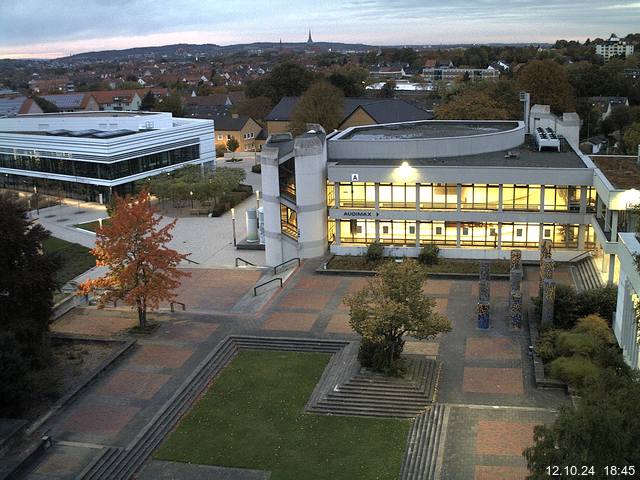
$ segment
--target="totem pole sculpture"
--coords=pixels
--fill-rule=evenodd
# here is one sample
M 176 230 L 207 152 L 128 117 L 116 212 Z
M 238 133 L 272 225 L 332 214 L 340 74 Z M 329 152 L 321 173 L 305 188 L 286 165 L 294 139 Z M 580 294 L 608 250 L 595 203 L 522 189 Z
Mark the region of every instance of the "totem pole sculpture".
M 510 260 L 510 281 L 509 304 L 509 314 L 512 326 L 516 328 L 520 328 L 522 319 L 522 297 L 521 288 L 523 276 L 522 257 L 522 252 L 519 250 L 512 250 Z
M 490 264 L 486 261 L 482 261 L 480 264 L 479 299 L 477 306 L 477 327 L 481 329 L 488 329 L 490 325 Z

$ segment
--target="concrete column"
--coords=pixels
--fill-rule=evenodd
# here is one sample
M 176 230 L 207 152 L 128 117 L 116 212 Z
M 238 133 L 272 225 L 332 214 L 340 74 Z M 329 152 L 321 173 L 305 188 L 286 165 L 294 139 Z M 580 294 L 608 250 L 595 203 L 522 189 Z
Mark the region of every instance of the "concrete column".
M 580 250 L 584 250 L 585 248 L 586 231 L 587 231 L 586 225 L 582 224 L 579 225 L 578 236 L 578 249 Z
M 374 185 L 375 195 L 375 208 L 376 212 L 379 212 L 379 183 L 376 182 Z
M 597 218 L 601 218 L 602 216 L 602 209 L 603 205 L 601 200 L 599 196 L 597 194 L 596 199 L 596 216 Z
M 499 184 L 499 196 L 498 211 L 501 212 L 503 211 L 503 184 Z
M 335 237 L 334 244 L 336 245 L 340 245 L 341 243 L 341 239 L 340 241 L 341 235 L 341 224 L 339 219 L 335 219 L 335 233 L 336 239 Z
M 379 220 L 375 220 L 375 240 L 378 241 L 380 240 L 380 231 Z
M 544 212 L 544 203 L 545 185 L 543 184 L 540 189 L 540 198 L 541 198 L 539 211 L 542 212 Z
M 456 247 L 460 247 L 461 245 L 461 224 L 462 223 L 458 222 L 456 224 L 456 233 L 457 231 L 456 240 Z M 458 209 L 460 206 L 460 202 L 458 199 Z M 446 221 L 445 223 L 445 232 L 446 230 Z
M 613 285 L 614 280 L 615 268 L 615 255 L 610 253 L 609 258 L 609 263 L 608 278 L 607 282 L 609 285 Z
M 275 266 L 283 261 L 283 251 L 280 214 L 279 170 L 278 149 L 269 145 L 265 145 L 260 155 L 262 196 L 262 202 L 264 209 L 265 254 L 266 265 Z
M 497 230 L 497 248 L 501 250 L 502 248 L 502 223 L 498 223 Z M 502 189 L 499 191 L 502 192 Z M 500 201 L 502 200 L 501 198 Z
M 340 208 L 340 183 L 338 182 L 334 182 L 334 203 L 333 207 L 336 208 Z
M 420 246 L 420 228 L 421 222 L 416 220 L 416 239 L 415 246 L 419 248 Z
M 417 216 L 417 215 L 420 210 L 420 184 L 418 183 L 419 184 L 415 184 L 416 190 L 416 208 L 415 206 L 416 214 L 416 218 Z
M 457 204 L 457 212 L 460 212 L 461 210 L 461 195 L 462 187 L 460 183 L 459 183 L 457 184 L 456 184 Z M 459 236 L 458 234 L 458 238 L 459 240 Z M 459 243 L 458 241 L 458 245 L 459 247 Z
M 604 217 L 604 231 L 606 232 L 610 232 L 611 230 L 611 210 L 607 210 Z
M 619 213 L 617 210 L 611 210 L 611 241 L 613 242 L 617 242 L 618 223 L 618 219 Z
M 582 215 L 586 213 L 587 203 L 587 197 L 588 187 L 584 186 L 580 186 L 580 204 L 579 211 Z

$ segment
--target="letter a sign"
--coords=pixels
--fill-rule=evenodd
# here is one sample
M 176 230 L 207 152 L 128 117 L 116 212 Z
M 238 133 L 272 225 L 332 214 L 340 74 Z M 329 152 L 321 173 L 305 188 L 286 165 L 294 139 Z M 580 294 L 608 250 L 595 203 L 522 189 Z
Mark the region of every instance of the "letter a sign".
M 351 174 L 351 180 L 352 182 L 356 181 L 359 181 L 359 174 L 355 173 Z

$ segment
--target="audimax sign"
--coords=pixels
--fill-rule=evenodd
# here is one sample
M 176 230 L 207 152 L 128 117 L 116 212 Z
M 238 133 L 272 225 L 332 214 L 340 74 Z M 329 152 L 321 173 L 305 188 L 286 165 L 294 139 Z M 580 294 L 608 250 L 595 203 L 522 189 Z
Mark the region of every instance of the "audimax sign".
M 369 218 L 377 217 L 379 216 L 379 212 L 369 211 L 344 211 L 343 213 L 343 217 L 351 217 L 364 218 L 371 217 Z

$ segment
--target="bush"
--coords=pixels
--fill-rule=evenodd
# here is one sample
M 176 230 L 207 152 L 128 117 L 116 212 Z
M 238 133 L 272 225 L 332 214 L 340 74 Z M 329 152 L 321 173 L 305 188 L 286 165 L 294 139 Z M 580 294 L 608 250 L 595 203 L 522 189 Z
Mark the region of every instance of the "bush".
M 438 257 L 440 249 L 437 245 L 433 244 L 429 244 L 421 248 L 418 258 L 418 262 L 424 265 L 433 265 L 438 263 Z
M 220 144 L 215 145 L 216 157 L 223 157 L 226 152 L 227 152 L 227 148 L 224 145 Z
M 261 164 L 256 164 L 251 167 L 251 171 L 254 173 L 261 174 Z
M 556 291 L 554 305 L 554 326 L 563 329 L 569 329 L 574 326 L 577 318 L 577 309 L 578 295 L 573 287 L 561 284 L 556 285 Z M 541 319 L 542 307 L 542 302 L 540 298 L 536 296 L 533 300 L 536 317 Z
M 378 262 L 382 260 L 384 255 L 384 250 L 382 245 L 379 241 L 375 241 L 368 245 L 365 255 L 367 261 L 373 263 Z
M 615 339 L 612 332 L 606 320 L 598 315 L 592 314 L 578 320 L 576 325 L 573 330 L 578 333 L 586 334 L 597 339 L 604 344 L 613 344 Z
M 550 375 L 565 382 L 571 386 L 578 388 L 583 387 L 587 382 L 591 381 L 597 377 L 600 371 L 599 367 L 593 363 L 590 359 L 579 355 L 575 355 L 570 357 L 561 357 L 551 362 L 549 369 Z
M 575 354 L 590 357 L 594 355 L 596 351 L 602 344 L 600 340 L 584 333 L 564 332 L 560 332 L 557 336 L 555 344 L 555 348 L 557 355 L 564 356 L 570 356 Z
M 611 324 L 614 311 L 615 311 L 617 302 L 617 287 L 612 285 L 609 285 L 584 291 L 578 294 L 576 313 L 577 317 L 584 317 L 593 314 L 597 314 L 605 320 L 609 324 Z
M 535 347 L 536 352 L 541 358 L 545 363 L 550 361 L 557 357 L 555 345 L 557 337 L 560 332 L 554 329 L 550 329 L 541 333 L 540 337 L 539 337 Z

